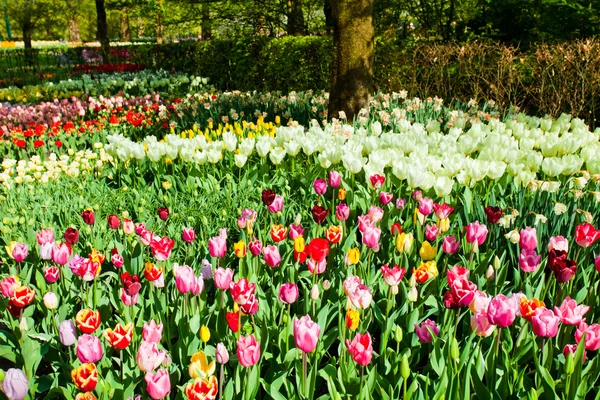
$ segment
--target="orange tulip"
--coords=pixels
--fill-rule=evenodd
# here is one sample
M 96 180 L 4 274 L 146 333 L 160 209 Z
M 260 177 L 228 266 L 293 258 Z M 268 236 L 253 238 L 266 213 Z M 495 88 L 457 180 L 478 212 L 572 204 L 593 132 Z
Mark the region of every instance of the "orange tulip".
M 94 390 L 97 384 L 98 380 L 98 373 L 95 364 L 91 363 L 85 363 L 71 371 L 71 376 L 74 383 L 79 389 L 85 392 L 90 392 Z
M 282 225 L 273 225 L 270 232 L 272 239 L 276 242 L 280 242 L 286 239 L 288 232 L 288 228 Z
M 160 278 L 163 272 L 162 268 L 158 267 L 154 264 L 150 262 L 146 262 L 145 265 L 144 272 L 143 270 L 144 275 L 148 281 L 154 281 Z
M 343 231 L 341 226 L 331 226 L 327 229 L 326 234 L 326 238 L 331 244 L 335 244 L 339 242 L 342 238 Z
M 16 288 L 10 301 L 15 306 L 21 308 L 25 307 L 33 302 L 36 292 L 27 286 L 21 286 Z
M 545 303 L 535 298 L 528 300 L 524 297 L 521 297 L 519 307 L 520 305 L 520 310 L 522 317 L 531 322 L 532 318 L 536 313 L 536 309 L 540 307 L 544 307 Z
M 130 323 L 124 326 L 120 323 L 118 323 L 113 331 L 111 328 L 105 329 L 104 336 L 111 345 L 112 346 L 117 349 L 125 349 L 129 345 L 132 340 L 133 334 L 133 325 L 134 324 Z
M 75 400 L 97 400 L 97 399 L 94 394 L 90 392 L 85 392 L 87 393 L 80 393 L 76 396 Z
M 92 334 L 99 326 L 101 321 L 99 311 L 95 310 L 87 309 L 83 309 L 78 312 L 76 316 L 76 321 L 78 329 L 84 333 Z

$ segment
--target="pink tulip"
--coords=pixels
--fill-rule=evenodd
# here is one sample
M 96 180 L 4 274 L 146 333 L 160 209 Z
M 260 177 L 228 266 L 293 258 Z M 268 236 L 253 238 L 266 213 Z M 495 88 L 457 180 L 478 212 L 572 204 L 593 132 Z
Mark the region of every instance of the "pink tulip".
M 329 185 L 335 188 L 339 187 L 341 184 L 341 176 L 339 172 L 335 171 L 330 171 L 328 175 L 328 181 Z
M 519 265 L 522 270 L 529 273 L 536 271 L 540 264 L 541 255 L 537 255 L 535 250 L 523 249 L 521 252 L 519 259 Z
M 177 289 L 182 293 L 187 293 L 191 291 L 197 283 L 196 278 L 192 269 L 192 268 L 186 265 L 180 266 L 175 265 L 173 270 L 174 270 L 176 285 Z
M 87 334 L 84 334 L 78 337 L 77 344 L 77 349 L 76 349 L 78 358 L 81 363 L 95 363 L 99 361 L 103 356 L 103 352 L 101 344 L 99 338 L 95 336 Z
M 439 220 L 445 219 L 449 217 L 450 213 L 454 212 L 454 207 L 451 206 L 444 202 L 442 205 L 434 203 L 433 206 L 434 212 Z
M 57 266 L 51 266 L 43 269 L 43 274 L 45 279 L 47 283 L 54 283 L 59 279 L 60 271 Z
M 136 358 L 137 365 L 142 372 L 149 372 L 159 367 L 164 360 L 166 355 L 164 351 L 158 349 L 156 343 L 148 342 L 144 341 L 140 344 Z
M 369 247 L 374 251 L 379 251 L 379 242 L 381 234 L 381 229 L 377 227 L 371 227 L 373 228 L 368 228 L 363 232 L 362 236 L 362 240 L 363 244 Z
M 163 324 L 161 323 L 157 324 L 154 319 L 148 323 L 144 323 L 143 327 L 142 336 L 143 340 L 147 342 L 155 343 L 159 343 L 162 338 Z
M 396 204 L 396 208 L 399 209 L 404 209 L 406 205 L 406 199 L 398 198 L 397 197 Z
M 399 268 L 397 264 L 393 268 L 389 268 L 386 264 L 380 267 L 384 281 L 390 286 L 398 286 L 400 283 L 406 272 L 406 268 Z
M 451 287 L 451 291 L 456 300 L 459 307 L 464 307 L 469 305 L 473 299 L 477 290 L 477 286 L 473 283 L 464 278 L 460 278 L 453 281 Z
M 320 334 L 320 326 L 312 320 L 308 314 L 298 319 L 294 316 L 294 337 L 296 345 L 302 352 L 309 353 L 314 351 L 317 345 Z
M 539 307 L 535 310 L 535 314 L 532 318 L 532 329 L 535 335 L 543 337 L 555 337 L 558 332 L 558 328 L 559 318 L 552 311 L 547 309 L 544 307 Z
M 196 277 L 194 277 L 194 284 L 192 285 L 191 292 L 193 295 L 197 295 L 201 293 L 203 291 L 204 287 L 204 281 L 201 275 Z
M 490 323 L 487 314 L 487 312 L 483 311 L 479 311 L 471 316 L 471 326 L 473 330 L 477 336 L 485 337 L 489 337 L 493 332 L 496 326 Z
M 559 308 L 555 307 L 554 309 L 555 313 L 562 323 L 568 325 L 579 325 L 582 321 L 584 316 L 590 308 L 589 306 L 577 305 L 576 301 L 567 296 L 564 300 Z
M 379 198 L 380 204 L 385 205 L 389 204 L 393 199 L 393 194 L 387 192 L 383 192 L 383 191 L 379 193 Z
M 215 269 L 213 278 L 215 285 L 218 289 L 224 290 L 228 290 L 234 275 L 234 271 L 229 268 L 225 269 L 220 267 Z
M 61 243 L 61 244 L 53 246 L 52 251 L 52 258 L 54 263 L 61 265 L 65 265 L 68 261 L 71 252 L 69 246 L 65 243 Z
M 254 335 L 250 335 L 246 337 L 242 336 L 237 340 L 237 354 L 239 362 L 243 367 L 250 367 L 258 363 L 260 356 L 261 351 L 259 343 L 258 344 Z
M 322 274 L 326 269 L 326 258 L 319 262 L 315 262 L 312 258 L 307 261 L 307 266 L 309 270 L 312 274 Z
M 501 328 L 507 327 L 511 325 L 514 321 L 516 316 L 516 307 L 505 295 L 501 294 L 494 297 L 490 302 L 488 309 L 488 318 L 491 323 Z
M 534 251 L 537 247 L 537 233 L 535 228 L 526 227 L 520 231 L 520 245 L 521 249 L 529 250 Z
M 52 255 L 54 244 L 54 242 L 50 243 L 45 243 L 40 245 L 39 254 L 41 259 L 46 260 L 50 260 L 52 259 Z
M 211 238 L 208 243 L 209 251 L 210 255 L 213 257 L 221 258 L 225 256 L 227 251 L 226 240 L 223 236 L 219 235 Z
M 367 366 L 371 361 L 373 354 L 373 350 L 371 337 L 368 332 L 365 334 L 357 333 L 351 342 L 346 338 L 346 345 L 350 354 L 355 362 L 362 366 Z
M 156 239 L 154 236 L 150 244 L 153 256 L 155 257 L 157 261 L 163 261 L 167 260 L 170 254 L 175 243 L 173 239 L 166 237 Z
M 327 182 L 323 179 L 316 179 L 313 184 L 313 186 L 315 193 L 319 195 L 323 195 L 326 193 L 327 189 Z
M 298 291 L 298 287 L 295 283 L 288 282 L 280 286 L 279 293 L 279 300 L 286 304 L 290 304 L 294 303 L 297 299 L 299 294 Z
M 595 351 L 600 349 L 600 325 L 598 324 L 587 325 L 583 320 L 576 329 L 575 336 L 576 341 L 579 345 L 584 332 L 586 333 L 585 340 L 585 350 Z
M 548 246 L 548 251 L 550 251 L 554 249 L 556 251 L 563 251 L 568 252 L 568 240 L 562 236 L 553 236 L 555 237 L 551 237 Z
M 427 239 L 428 240 L 432 242 L 436 239 L 438 233 L 438 229 L 436 225 L 434 224 L 430 224 L 426 226 L 425 235 Z
M 28 247 L 26 244 L 22 243 L 17 243 L 12 250 L 11 257 L 18 263 L 19 263 L 26 259 L 28 255 Z
M 48 229 L 43 229 L 39 232 L 36 233 L 36 238 L 39 245 L 50 244 L 54 244 L 54 233 L 52 229 L 50 228 L 46 228 Z
M 411 195 L 411 196 L 414 200 L 419 201 L 423 198 L 421 190 L 414 190 Z
M 563 354 L 566 358 L 569 354 L 570 357 L 574 358 L 577 350 L 578 345 L 576 344 L 568 344 L 564 347 L 563 352 Z M 586 351 L 584 348 L 582 362 L 586 362 Z
M 248 315 L 254 315 L 258 310 L 259 304 L 258 300 L 255 295 L 256 294 L 250 294 L 246 303 L 245 304 L 240 306 L 241 311 L 245 314 Z
M 229 354 L 226 348 L 223 343 L 218 343 L 216 347 L 216 359 L 217 363 L 222 364 L 226 364 L 229 360 Z
M 335 210 L 336 218 L 340 221 L 344 221 L 348 219 L 350 211 L 349 207 L 344 203 L 341 203 L 336 206 L 336 212 Z
M 477 221 L 467 225 L 467 233 L 466 237 L 468 243 L 472 243 L 476 242 L 480 246 L 485 242 L 488 232 L 488 230 L 486 226 Z
M 369 218 L 370 222 L 375 223 L 379 222 L 383 218 L 384 212 L 380 207 L 372 206 L 371 205 L 367 214 L 368 218 Z
M 138 292 L 132 296 L 128 295 L 125 289 L 123 287 L 121 290 L 121 295 L 120 297 L 123 302 L 125 306 L 132 306 L 136 304 L 137 304 L 139 296 Z
M 189 227 L 187 227 L 183 229 L 182 234 L 182 238 L 186 243 L 190 243 L 194 242 L 195 238 L 196 238 L 196 234 L 193 228 Z
M 118 253 L 116 253 L 111 256 L 111 261 L 115 268 L 119 268 L 123 267 L 124 263 L 124 259 L 122 255 Z
M 430 215 L 433 209 L 433 200 L 429 198 L 422 198 L 419 202 L 418 211 L 423 215 L 425 216 Z
M 273 245 L 268 245 L 270 246 L 266 246 L 263 250 L 264 259 L 267 265 L 271 267 L 276 267 L 280 264 L 281 260 L 281 258 L 278 247 Z
M 248 282 L 247 278 L 243 278 L 236 282 L 232 281 L 230 284 L 230 290 L 233 300 L 240 306 L 244 305 L 249 299 L 256 289 L 256 284 Z
M 269 211 L 273 213 L 279 212 L 283 210 L 284 204 L 284 200 L 282 196 L 278 195 L 276 195 L 274 200 L 272 204 L 268 206 Z
M 123 232 L 128 235 L 131 234 L 135 233 L 135 227 L 133 221 L 128 219 L 124 218 L 123 223 Z
M 150 397 L 155 400 L 159 400 L 165 398 L 169 393 L 171 389 L 170 377 L 168 371 L 164 369 L 162 369 L 155 373 L 151 372 L 146 373 L 145 378 L 147 385 L 147 391 Z
M 420 326 L 414 325 L 415 332 L 418 338 L 421 343 L 428 343 L 433 340 L 432 333 L 436 336 L 438 336 L 440 331 L 435 322 L 429 319 L 423 321 Z
M 456 240 L 455 236 L 445 236 L 443 240 L 442 246 L 442 250 L 447 254 L 454 254 L 458 251 L 460 246 L 460 242 Z
M 305 231 L 301 224 L 295 224 L 291 223 L 289 227 L 289 237 L 292 241 L 293 240 L 298 237 L 303 235 Z
M 368 308 L 372 299 L 372 294 L 368 286 L 360 284 L 352 290 L 348 292 L 348 296 L 353 306 L 360 309 L 364 309 Z
M 476 290 L 473 298 L 469 306 L 470 310 L 474 313 L 485 312 L 487 319 L 487 312 L 489 304 L 492 298 L 482 291 Z
M 446 272 L 448 285 L 451 287 L 455 279 L 463 279 L 468 280 L 468 278 L 470 271 L 467 269 L 463 267 L 456 265 L 451 269 L 447 269 Z
M 14 291 L 21 286 L 20 282 L 13 276 L 6 276 L 8 277 L 4 277 L 0 283 L 0 287 L 2 294 L 2 296 L 6 298 L 10 298 L 14 296 Z

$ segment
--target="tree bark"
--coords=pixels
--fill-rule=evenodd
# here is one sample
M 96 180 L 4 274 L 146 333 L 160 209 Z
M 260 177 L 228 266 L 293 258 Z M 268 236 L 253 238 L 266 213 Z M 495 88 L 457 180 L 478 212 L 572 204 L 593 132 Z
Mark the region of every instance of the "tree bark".
M 202 39 L 207 40 L 212 38 L 212 30 L 210 16 L 210 11 L 209 4 L 205 2 L 202 5 L 201 33 Z
M 102 50 L 103 62 L 105 63 L 109 63 L 109 53 L 110 43 L 108 35 L 108 28 L 106 11 L 105 6 L 105 0 L 95 0 L 96 9 L 97 15 L 97 38 L 100 42 Z
M 287 31 L 288 35 L 294 35 L 296 36 L 303 35 L 305 30 L 304 27 L 305 22 L 303 13 L 302 8 L 302 0 L 288 0 L 288 16 Z
M 30 23 L 24 23 L 22 27 L 24 46 L 25 49 L 28 50 L 32 49 L 32 32 L 33 28 Z
M 334 48 L 328 116 L 330 118 L 338 118 L 340 110 L 344 112 L 348 121 L 352 121 L 356 114 L 363 108 L 368 110 L 370 97 L 373 89 L 374 41 L 374 25 L 373 20 L 374 0 L 331 0 L 334 23 L 333 37 Z
M 334 24 L 333 17 L 332 13 L 331 0 L 324 0 L 324 7 L 323 9 L 325 17 L 325 26 L 327 34 L 330 34 L 333 28 Z
M 72 15 L 69 19 L 68 23 L 69 39 L 70 42 L 81 42 L 80 29 L 77 17 L 76 15 Z
M 126 8 L 125 8 L 121 10 L 120 15 L 120 40 L 124 42 L 128 42 L 131 41 L 131 34 L 128 14 Z

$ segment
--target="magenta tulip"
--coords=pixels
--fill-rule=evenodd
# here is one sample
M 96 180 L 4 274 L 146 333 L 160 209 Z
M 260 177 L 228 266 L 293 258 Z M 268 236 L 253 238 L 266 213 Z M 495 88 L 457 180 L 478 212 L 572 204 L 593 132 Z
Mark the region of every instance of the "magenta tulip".
M 505 295 L 501 294 L 494 297 L 490 302 L 488 309 L 488 317 L 491 323 L 501 328 L 507 327 L 511 325 L 514 321 L 516 316 L 516 306 L 513 301 L 510 301 Z

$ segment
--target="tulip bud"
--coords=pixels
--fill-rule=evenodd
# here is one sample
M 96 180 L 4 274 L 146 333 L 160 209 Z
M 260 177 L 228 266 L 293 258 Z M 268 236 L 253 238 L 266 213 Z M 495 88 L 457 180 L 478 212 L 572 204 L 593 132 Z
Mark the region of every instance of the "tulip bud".
M 28 327 L 27 320 L 23 315 L 20 319 L 19 326 L 21 331 L 23 332 L 28 330 Z
M 43 297 L 43 301 L 46 308 L 51 309 L 56 309 L 58 305 L 58 299 L 55 293 L 51 292 L 47 292 Z
M 394 339 L 397 343 L 401 343 L 401 342 L 403 338 L 403 332 L 401 327 L 397 325 L 396 325 L 394 329 Z
M 401 359 L 400 372 L 401 377 L 405 380 L 410 376 L 410 366 L 408 360 L 408 358 L 406 354 L 404 354 Z
M 200 330 L 200 336 L 201 340 L 205 343 L 209 341 L 210 339 L 210 332 L 209 328 L 204 325 L 203 325 Z
M 415 274 L 412 274 L 410 279 L 409 280 L 409 285 L 412 287 L 416 286 L 416 279 Z
M 302 216 L 299 212 L 296 217 L 294 222 L 296 226 L 297 225 L 300 225 L 302 220 Z
M 226 364 L 229 360 L 229 354 L 223 343 L 218 343 L 216 349 L 216 361 L 220 364 Z
M 487 280 L 491 280 L 494 279 L 495 273 L 495 271 L 492 265 L 489 265 L 487 270 L 485 276 Z
M 418 298 L 418 292 L 416 286 L 412 286 L 407 295 L 408 300 L 412 302 L 416 302 Z
M 324 280 L 322 284 L 322 286 L 324 290 L 328 290 L 331 286 L 331 284 L 329 280 Z
M 565 373 L 569 375 L 573 373 L 574 371 L 574 354 L 567 354 L 565 357 Z
M 520 234 L 518 230 L 516 229 L 514 229 L 506 234 L 505 236 L 511 243 L 515 244 L 520 242 Z
M 457 362 L 460 356 L 459 348 L 458 343 L 455 337 L 453 337 L 451 342 L 450 353 L 451 358 Z
M 165 352 L 165 356 L 161 364 L 164 368 L 168 368 L 171 364 L 172 363 L 172 359 L 169 353 Z
M 319 291 L 318 286 L 316 283 L 311 289 L 310 294 L 310 298 L 313 300 L 317 300 L 319 297 Z
M 527 396 L 528 400 L 538 400 L 539 397 L 535 388 L 532 388 L 529 393 L 529 396 Z

